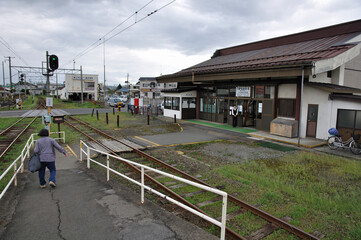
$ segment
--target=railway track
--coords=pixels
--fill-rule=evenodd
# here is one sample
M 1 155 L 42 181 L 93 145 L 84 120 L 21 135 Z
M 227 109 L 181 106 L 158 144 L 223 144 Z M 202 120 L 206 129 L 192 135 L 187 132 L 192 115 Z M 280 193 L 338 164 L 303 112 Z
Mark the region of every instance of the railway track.
M 310 239 L 314 240 L 318 238 L 292 225 L 285 221 L 263 211 L 258 208 L 239 199 L 232 195 L 228 195 L 229 202 L 227 206 L 236 210 L 227 215 L 227 220 L 232 217 L 242 214 L 248 211 L 261 218 L 265 222 L 262 228 L 255 231 L 246 238 L 242 236 L 235 231 L 227 227 L 226 232 L 227 238 L 232 239 L 253 239 L 251 240 L 262 239 L 278 229 L 283 229 L 295 236 L 301 239 Z M 150 166 L 193 181 L 208 186 L 212 187 L 207 183 L 180 170 L 144 152 L 133 147 L 127 143 L 115 138 L 92 126 L 90 124 L 69 116 L 70 121 L 66 121 L 67 124 L 88 137 L 91 141 L 95 141 L 104 148 L 109 150 L 113 155 L 118 155 L 106 146 L 102 144 L 93 137 L 86 133 L 78 127 L 76 125 L 83 127 L 85 126 L 88 131 L 90 130 L 104 137 L 123 144 L 132 149 L 134 154 L 141 156 L 141 158 L 134 156 L 131 160 Z M 214 213 L 210 207 L 211 215 L 203 210 L 202 210 L 204 206 L 215 204 L 220 200 L 213 196 L 208 196 L 206 201 L 193 204 L 186 200 L 186 198 L 203 199 L 198 195 L 207 194 L 206 192 L 196 190 L 186 191 L 181 190 L 184 185 L 171 182 L 166 182 L 162 183 L 156 180 L 158 176 L 152 176 L 146 175 L 145 178 L 149 181 L 153 183 L 179 201 L 205 214 L 215 217 L 220 216 L 220 213 Z M 127 166 L 139 174 L 140 174 L 140 170 L 131 165 Z
M 27 117 L 23 117 L 18 120 L 5 129 L 0 132 L 0 161 L 12 147 L 24 133 L 28 130 L 31 125 L 37 118 L 38 117 L 34 117 L 29 123 Z M 39 98 L 36 109 L 46 108 L 45 107 L 45 99 L 43 98 Z

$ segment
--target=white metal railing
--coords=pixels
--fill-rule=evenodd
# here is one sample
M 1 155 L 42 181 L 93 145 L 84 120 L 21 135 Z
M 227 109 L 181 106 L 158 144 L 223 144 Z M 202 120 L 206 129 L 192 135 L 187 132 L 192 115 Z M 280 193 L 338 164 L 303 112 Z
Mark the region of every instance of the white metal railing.
M 225 239 L 226 222 L 227 200 L 227 193 L 223 191 L 201 184 L 167 173 L 161 171 L 138 163 L 127 160 L 118 156 L 116 156 L 88 146 L 88 145 L 80 139 L 80 161 L 84 160 L 83 159 L 83 154 L 85 154 L 87 162 L 87 168 L 90 168 L 90 162 L 93 162 L 102 167 L 106 168 L 107 182 L 110 178 L 110 172 L 120 176 L 137 185 L 141 187 L 141 203 L 144 203 L 144 191 L 145 189 L 171 202 L 204 219 L 212 223 L 221 228 L 221 232 L 220 239 L 223 240 Z M 199 188 L 222 196 L 222 213 L 221 222 L 192 208 L 168 196 L 167 196 L 160 192 L 144 184 L 144 171 L 145 169 L 182 182 Z M 141 178 L 140 182 L 137 181 L 109 167 L 110 158 L 113 158 L 140 168 L 141 170 Z M 107 164 L 105 165 L 91 158 L 90 151 L 96 152 L 101 154 L 106 155 L 107 160 Z M 83 147 L 87 148 L 84 151 Z
M 4 196 L 6 192 L 12 183 L 14 182 L 14 185 L 17 186 L 17 176 L 18 172 L 23 173 L 24 169 L 24 163 L 25 159 L 30 157 L 30 150 L 33 146 L 36 141 L 33 136 L 38 135 L 35 133 L 30 136 L 21 152 L 21 153 L 0 176 L 0 181 L 7 175 L 12 168 L 14 168 L 13 176 L 11 178 L 5 187 L 2 191 L 0 195 L 0 200 Z M 61 138 L 53 138 L 56 139 L 61 139 L 65 144 L 65 132 L 60 132 L 61 135 L 62 133 L 63 137 Z M 20 161 L 20 165 L 18 167 L 18 165 L 19 160 Z M 52 131 L 50 134 L 55 134 Z M 54 132 L 56 133 L 60 133 L 58 132 Z

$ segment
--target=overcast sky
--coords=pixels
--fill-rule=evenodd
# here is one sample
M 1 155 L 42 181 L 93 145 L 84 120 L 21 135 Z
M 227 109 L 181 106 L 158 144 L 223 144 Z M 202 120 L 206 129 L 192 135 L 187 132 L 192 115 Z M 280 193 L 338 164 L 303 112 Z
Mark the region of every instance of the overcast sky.
M 84 74 L 99 74 L 99 82 L 103 83 L 104 66 L 103 53 L 105 48 L 106 85 L 124 84 L 128 72 L 130 82 L 135 83 L 141 77 L 154 77 L 175 72 L 209 59 L 216 49 L 228 47 L 285 35 L 323 27 L 359 19 L 361 15 L 361 0 L 272 0 L 268 1 L 254 0 L 175 0 L 101 0 L 0 0 L 0 55 L 13 57 L 12 64 L 18 66 L 41 67 L 47 51 L 58 56 L 60 68 L 73 68 L 75 58 L 75 68 L 82 66 Z M 9 83 L 8 60 L 5 64 L 5 83 Z M 42 79 L 28 72 L 28 80 L 37 81 Z M 18 82 L 17 69 L 12 69 L 14 75 L 13 82 Z M 64 78 L 59 75 L 59 82 Z M 103 48 L 104 35 L 106 43 Z M 1 84 L 3 84 L 1 73 Z

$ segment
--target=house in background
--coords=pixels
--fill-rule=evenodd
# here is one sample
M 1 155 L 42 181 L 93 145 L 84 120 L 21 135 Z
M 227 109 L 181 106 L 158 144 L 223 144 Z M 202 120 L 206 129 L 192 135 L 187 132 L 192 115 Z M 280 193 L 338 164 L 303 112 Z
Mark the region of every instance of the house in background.
M 178 82 L 178 88 L 172 92 L 168 92 L 164 98 L 165 106 L 164 114 L 177 114 L 177 118 L 183 118 L 190 107 L 195 105 L 194 118 L 223 123 L 231 124 L 231 117 L 228 112 L 232 106 L 237 106 L 240 113 L 238 121 L 239 126 L 253 127 L 260 130 L 269 131 L 273 134 L 292 137 L 310 137 L 327 140 L 329 128 L 336 127 L 345 138 L 354 133 L 361 133 L 361 20 L 349 22 L 299 33 L 251 43 L 216 50 L 211 59 L 172 74 L 156 77 L 158 83 Z M 290 126 L 291 133 L 282 131 L 284 126 Z
M 65 77 L 65 90 L 61 92 L 61 99 L 80 101 L 81 99 L 81 95 L 83 92 L 83 100 L 93 100 L 98 101 L 99 96 L 97 95 L 99 94 L 98 75 L 84 74 L 82 76 L 83 85 L 81 82 L 81 75 L 79 74 L 66 74 Z
M 172 89 L 177 87 L 177 83 L 158 83 L 155 77 L 142 77 L 140 78 L 139 79 L 139 85 L 140 95 L 139 97 L 143 99 L 143 105 L 147 105 L 151 104 L 155 106 L 159 104 L 163 101 L 163 91 L 168 89 Z

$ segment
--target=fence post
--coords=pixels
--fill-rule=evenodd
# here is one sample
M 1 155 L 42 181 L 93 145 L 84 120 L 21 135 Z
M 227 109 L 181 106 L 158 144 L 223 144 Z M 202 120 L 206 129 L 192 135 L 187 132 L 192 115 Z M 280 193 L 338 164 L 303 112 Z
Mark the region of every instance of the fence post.
M 115 115 L 115 109 L 113 107 L 113 115 Z
M 106 123 L 108 126 L 108 113 L 106 111 Z
M 98 110 L 96 110 L 97 120 L 99 120 L 99 117 Z
M 83 155 L 82 148 L 82 141 L 80 141 L 80 152 L 79 157 L 80 155 L 80 161 L 82 161 L 82 153 Z
M 226 226 L 226 222 L 227 206 L 227 195 L 223 196 L 222 208 L 222 212 L 221 229 L 221 240 L 224 240 L 225 238 Z
M 14 169 L 14 185 L 16 188 L 17 184 L 17 165 L 15 162 Z
M 174 123 L 177 123 L 176 118 L 176 114 L 174 114 Z
M 144 201 L 144 167 L 141 167 L 141 202 L 143 205 Z
M 94 108 L 93 107 L 91 117 L 93 117 L 94 112 Z
M 24 161 L 26 157 L 27 153 L 26 151 L 24 154 L 22 152 L 21 159 L 21 168 L 20 172 L 23 173 L 24 171 Z
M 117 115 L 117 126 L 119 129 L 119 115 Z
M 87 168 L 90 169 L 90 150 L 88 146 L 87 149 Z
M 110 179 L 109 165 L 109 155 L 107 155 L 107 181 L 111 180 Z
M 150 125 L 150 116 L 148 112 L 147 117 L 147 125 Z

